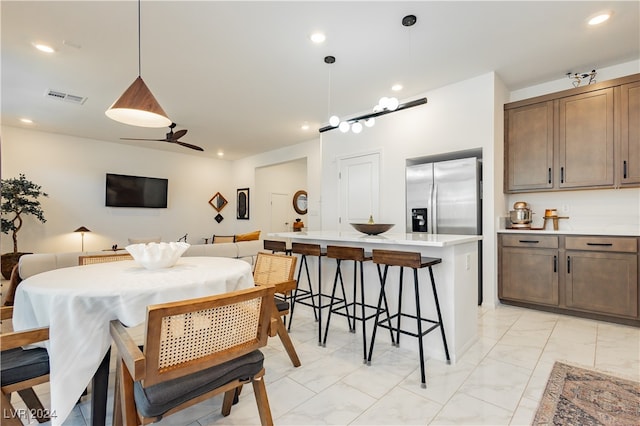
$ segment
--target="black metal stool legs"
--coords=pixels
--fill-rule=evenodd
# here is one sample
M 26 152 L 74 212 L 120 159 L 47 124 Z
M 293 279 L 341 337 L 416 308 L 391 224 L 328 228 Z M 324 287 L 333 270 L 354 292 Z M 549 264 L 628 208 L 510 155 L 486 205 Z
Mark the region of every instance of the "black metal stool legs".
M 448 364 L 450 364 L 450 357 L 448 349 L 442 317 L 436 288 L 433 272 L 431 266 L 429 266 L 429 272 L 435 303 L 438 319 L 446 357 Z

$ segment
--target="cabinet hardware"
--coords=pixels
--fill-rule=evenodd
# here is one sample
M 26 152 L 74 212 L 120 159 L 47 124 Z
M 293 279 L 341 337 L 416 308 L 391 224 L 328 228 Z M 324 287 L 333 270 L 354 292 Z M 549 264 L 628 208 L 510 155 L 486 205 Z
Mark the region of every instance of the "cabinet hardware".
M 561 167 L 560 173 L 561 171 L 561 175 L 560 179 L 561 183 L 564 183 L 564 167 Z
M 554 255 L 553 260 L 553 272 L 556 273 L 557 271 L 557 256 Z
M 626 179 L 627 179 L 627 162 L 625 159 L 623 162 L 623 178 Z
M 548 184 L 551 184 L 552 182 L 551 168 L 548 168 Z
M 567 256 L 567 273 L 571 273 L 571 260 L 570 256 Z
M 587 245 L 590 246 L 611 246 L 614 244 L 610 243 L 594 243 L 588 242 Z
M 539 243 L 539 241 L 535 240 L 519 240 L 520 243 Z

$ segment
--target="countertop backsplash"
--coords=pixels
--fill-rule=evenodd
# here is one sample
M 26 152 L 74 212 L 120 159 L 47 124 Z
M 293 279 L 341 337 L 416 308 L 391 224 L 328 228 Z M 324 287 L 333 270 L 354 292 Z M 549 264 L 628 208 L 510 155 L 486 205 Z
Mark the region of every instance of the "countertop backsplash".
M 558 219 L 558 233 L 590 233 L 620 235 L 631 235 L 640 236 L 640 188 L 627 188 L 612 190 L 593 190 L 533 193 L 506 194 L 506 205 L 509 210 L 513 210 L 513 204 L 518 201 L 526 201 L 533 214 L 532 228 L 539 228 L 543 226 L 545 209 L 557 209 L 558 215 L 562 217 L 566 216 L 569 219 Z M 510 223 L 508 210 L 503 215 L 505 220 L 499 220 L 500 228 L 504 229 Z M 545 231 L 553 231 L 553 223 L 548 221 Z

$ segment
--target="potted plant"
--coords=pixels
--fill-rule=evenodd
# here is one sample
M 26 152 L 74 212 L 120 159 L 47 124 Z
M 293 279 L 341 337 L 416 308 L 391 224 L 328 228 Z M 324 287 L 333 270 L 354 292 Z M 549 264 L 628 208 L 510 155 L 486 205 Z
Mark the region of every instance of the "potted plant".
M 17 234 L 22 227 L 23 223 L 23 217 L 26 215 L 33 215 L 42 223 L 46 222 L 39 198 L 49 196 L 41 190 L 41 186 L 27 180 L 24 174 L 20 174 L 18 178 L 2 179 L 1 182 L 1 221 L 1 232 L 5 234 L 12 233 L 13 247 L 13 252 L 2 254 L 1 259 L 1 273 L 6 279 L 10 278 L 11 271 L 21 255 L 25 254 L 18 251 Z M 10 217 L 3 217 L 6 215 Z

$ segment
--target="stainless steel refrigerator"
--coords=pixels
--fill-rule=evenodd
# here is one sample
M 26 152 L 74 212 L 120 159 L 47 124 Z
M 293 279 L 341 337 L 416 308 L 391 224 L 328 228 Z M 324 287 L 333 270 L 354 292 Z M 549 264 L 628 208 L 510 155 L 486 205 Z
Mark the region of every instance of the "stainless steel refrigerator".
M 408 233 L 420 232 L 427 233 L 470 235 L 482 235 L 482 180 L 482 160 L 476 157 L 458 159 L 411 165 L 406 167 L 406 229 Z M 478 263 L 479 275 L 478 304 L 482 303 L 482 256 L 480 241 Z

